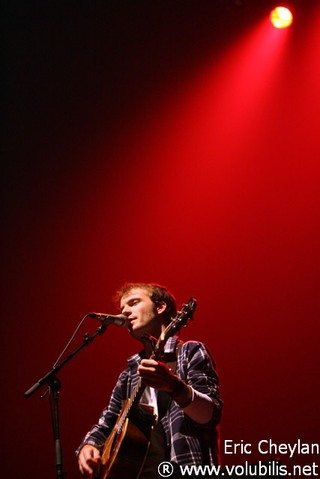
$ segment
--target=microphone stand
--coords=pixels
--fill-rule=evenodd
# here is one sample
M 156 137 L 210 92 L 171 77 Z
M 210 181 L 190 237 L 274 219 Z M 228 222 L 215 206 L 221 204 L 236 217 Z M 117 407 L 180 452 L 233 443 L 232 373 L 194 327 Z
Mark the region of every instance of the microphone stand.
M 24 393 L 24 397 L 27 398 L 31 397 L 39 388 L 46 384 L 48 385 L 48 390 L 52 390 L 52 406 L 51 410 L 54 436 L 54 449 L 55 455 L 56 475 L 57 479 L 62 479 L 67 473 L 63 471 L 62 450 L 60 432 L 59 398 L 59 394 L 61 387 L 61 381 L 58 379 L 57 374 L 64 366 L 86 346 L 88 346 L 98 335 L 102 335 L 106 331 L 107 327 L 112 321 L 104 318 L 94 334 L 90 336 L 88 333 L 85 333 L 83 343 L 67 356 L 60 364 L 56 364 L 47 374 L 41 378 L 30 388 Z M 44 400 L 44 395 L 40 397 Z

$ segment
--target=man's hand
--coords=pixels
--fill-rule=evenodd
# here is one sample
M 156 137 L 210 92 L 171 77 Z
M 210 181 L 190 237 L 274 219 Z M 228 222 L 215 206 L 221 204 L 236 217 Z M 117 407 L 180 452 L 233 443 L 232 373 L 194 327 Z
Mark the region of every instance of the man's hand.
M 138 374 L 145 384 L 158 390 L 162 390 L 168 393 L 175 401 L 179 406 L 183 408 L 190 404 L 193 398 L 192 389 L 190 387 L 168 368 L 166 364 L 160 361 L 156 361 L 151 359 L 143 359 L 138 368 Z
M 79 468 L 82 475 L 89 479 L 94 479 L 98 473 L 101 462 L 100 454 L 98 449 L 91 445 L 85 445 L 81 450 L 78 459 Z
M 152 359 L 143 359 L 140 364 L 138 368 L 138 374 L 141 378 L 144 383 L 149 386 L 159 390 L 163 390 L 167 392 L 171 392 L 174 388 L 178 378 L 166 365 L 166 364 L 160 361 L 156 361 Z

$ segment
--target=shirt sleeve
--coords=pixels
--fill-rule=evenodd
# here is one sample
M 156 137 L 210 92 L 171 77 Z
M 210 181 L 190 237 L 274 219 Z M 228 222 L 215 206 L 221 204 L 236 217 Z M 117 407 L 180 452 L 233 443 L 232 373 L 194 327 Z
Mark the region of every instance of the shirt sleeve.
M 223 403 L 220 396 L 219 380 L 214 360 L 207 348 L 203 343 L 194 341 L 187 341 L 181 348 L 178 358 L 178 364 L 177 373 L 193 390 L 193 402 L 183 410 L 192 419 L 199 423 L 208 422 L 206 419 L 213 421 L 214 425 L 220 422 Z M 203 412 L 197 410 L 203 408 Z
M 208 423 L 211 419 L 213 414 L 214 405 L 212 400 L 206 395 L 192 388 L 192 400 L 190 404 L 183 409 L 184 413 L 188 415 L 192 420 L 200 424 L 204 424 Z

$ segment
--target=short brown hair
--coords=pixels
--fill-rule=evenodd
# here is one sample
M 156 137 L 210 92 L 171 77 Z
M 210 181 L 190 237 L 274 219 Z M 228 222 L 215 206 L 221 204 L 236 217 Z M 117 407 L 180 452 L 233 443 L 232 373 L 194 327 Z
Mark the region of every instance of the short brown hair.
M 163 286 L 156 283 L 131 282 L 127 282 L 118 290 L 115 296 L 115 301 L 119 304 L 123 296 L 127 294 L 132 290 L 138 288 L 148 291 L 152 302 L 156 305 L 161 302 L 163 302 L 166 304 L 166 308 L 163 314 L 163 319 L 164 317 L 166 323 L 169 323 L 171 319 L 175 317 L 177 313 L 176 301 L 173 295 L 169 292 L 167 288 Z

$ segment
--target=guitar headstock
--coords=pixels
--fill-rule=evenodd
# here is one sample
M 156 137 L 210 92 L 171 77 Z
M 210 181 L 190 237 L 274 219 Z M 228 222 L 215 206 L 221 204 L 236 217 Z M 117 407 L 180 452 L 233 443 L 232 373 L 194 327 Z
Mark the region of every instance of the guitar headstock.
M 191 297 L 188 303 L 184 304 L 182 308 L 172 320 L 169 324 L 161 334 L 157 343 L 154 349 L 154 353 L 156 356 L 161 354 L 161 353 L 168 338 L 172 336 L 178 332 L 182 327 L 187 325 L 187 320 L 193 320 L 193 314 L 197 306 L 197 302 L 195 298 Z
M 186 326 L 188 320 L 193 320 L 193 314 L 197 306 L 197 302 L 195 298 L 191 297 L 188 303 L 184 304 L 181 310 L 182 311 L 178 311 L 177 315 L 166 328 L 165 331 L 167 334 L 167 338 L 178 332 L 182 328 L 180 327 Z

